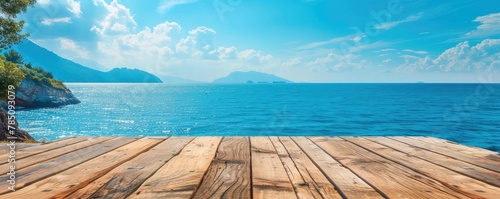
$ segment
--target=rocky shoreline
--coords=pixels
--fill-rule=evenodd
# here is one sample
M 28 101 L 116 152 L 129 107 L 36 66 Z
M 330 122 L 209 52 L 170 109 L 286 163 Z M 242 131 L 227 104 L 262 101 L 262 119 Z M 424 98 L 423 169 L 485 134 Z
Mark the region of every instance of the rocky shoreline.
M 56 88 L 42 84 L 30 79 L 24 79 L 16 91 L 15 102 L 16 107 L 35 108 L 40 108 L 57 107 L 67 105 L 80 103 L 80 101 L 74 96 L 70 90 L 65 87 L 63 88 Z M 1 105 L 0 110 L 0 140 L 7 140 L 7 137 L 16 137 L 18 141 L 34 140 L 34 138 L 27 132 L 18 128 L 18 123 L 16 119 L 14 124 L 10 126 L 15 128 L 15 133 L 11 135 L 8 128 L 9 116 L 7 112 L 7 104 L 4 102 L 0 102 Z
M 0 108 L 0 140 L 8 140 L 8 137 L 16 137 L 17 139 L 18 140 L 23 141 L 30 140 L 34 140 L 34 138 L 25 131 L 18 128 L 18 125 L 17 120 L 13 120 L 16 121 L 15 124 L 11 125 L 10 126 L 15 128 L 14 133 L 12 136 L 9 132 L 8 126 L 8 118 L 9 116 L 6 111 L 2 108 Z
M 19 106 L 27 108 L 36 108 L 57 107 L 72 104 L 76 104 L 81 103 L 72 93 L 69 89 L 65 88 L 58 88 L 50 87 L 46 85 L 40 84 L 30 79 L 26 79 L 21 82 L 18 90 L 16 92 L 16 106 Z

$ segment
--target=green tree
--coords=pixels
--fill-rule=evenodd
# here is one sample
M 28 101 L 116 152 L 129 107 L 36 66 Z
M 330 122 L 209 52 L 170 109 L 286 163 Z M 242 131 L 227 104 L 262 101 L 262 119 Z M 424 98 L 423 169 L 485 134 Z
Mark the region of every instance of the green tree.
M 25 76 L 24 74 L 17 65 L 11 62 L 5 60 L 5 57 L 1 56 L 0 57 L 0 80 L 1 78 L 0 85 L 0 100 L 4 100 L 7 98 L 8 94 L 8 89 L 10 85 L 11 85 L 17 88 L 22 80 Z
M 21 33 L 24 23 L 24 21 L 17 21 L 15 20 L 18 14 L 26 11 L 28 7 L 33 6 L 36 2 L 36 0 L 0 0 L 0 50 L 7 48 L 14 44 L 18 44 L 20 42 L 29 35 L 28 33 L 22 34 Z
M 23 64 L 24 62 L 22 55 L 17 52 L 13 50 L 9 50 L 11 51 L 4 53 L 4 55 L 6 59 L 6 61 L 9 61 L 16 64 Z
M 4 50 L 12 45 L 17 44 L 22 41 L 22 39 L 26 38 L 30 34 L 21 34 L 22 29 L 25 21 L 16 21 L 17 15 L 26 11 L 28 7 L 33 6 L 36 2 L 36 0 L 0 0 L 0 51 Z M 9 85 L 17 87 L 25 76 L 24 74 L 16 64 L 8 61 L 4 56 L 0 56 L 0 99 L 6 99 L 8 93 L 8 89 Z M 13 60 L 16 61 L 22 61 L 22 56 L 20 60 Z

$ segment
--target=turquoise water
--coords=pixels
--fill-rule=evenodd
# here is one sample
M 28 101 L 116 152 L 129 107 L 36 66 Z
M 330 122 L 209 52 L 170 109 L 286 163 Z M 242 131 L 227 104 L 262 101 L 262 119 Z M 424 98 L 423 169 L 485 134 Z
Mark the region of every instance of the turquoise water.
M 55 108 L 18 111 L 17 115 L 20 125 L 37 139 L 53 140 L 76 135 L 99 136 L 155 136 L 186 135 L 192 136 L 205 135 L 227 136 L 232 135 L 326 135 L 331 136 L 418 135 L 433 136 L 461 143 L 500 151 L 500 84 L 494 84 L 297 84 L 183 85 L 176 86 L 161 84 L 70 84 L 69 87 L 82 102 L 81 104 Z

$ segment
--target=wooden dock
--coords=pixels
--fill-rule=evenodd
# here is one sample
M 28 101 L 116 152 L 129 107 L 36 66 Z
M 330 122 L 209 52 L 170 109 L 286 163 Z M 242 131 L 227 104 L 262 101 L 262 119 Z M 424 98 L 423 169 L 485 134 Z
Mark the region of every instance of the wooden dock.
M 141 138 L 119 137 L 73 137 L 37 146 L 26 147 L 16 151 L 16 192 L 9 191 L 5 173 L 9 173 L 9 162 L 0 163 L 0 173 L 4 173 L 4 180 L 0 180 L 0 198 L 14 199 L 19 198 L 178 198 L 286 198 L 356 198 L 487 198 L 500 199 L 500 156 L 488 150 L 465 146 L 439 139 L 428 137 L 172 137 L 168 138 L 148 137 Z M 0 159 L 7 160 L 8 153 L 3 153 Z

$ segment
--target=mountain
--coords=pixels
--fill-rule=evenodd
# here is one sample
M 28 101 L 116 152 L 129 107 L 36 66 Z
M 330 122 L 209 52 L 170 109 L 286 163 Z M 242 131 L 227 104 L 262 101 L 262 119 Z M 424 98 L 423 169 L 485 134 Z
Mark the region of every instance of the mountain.
M 165 83 L 170 84 L 191 84 L 206 83 L 204 82 L 198 81 L 187 79 L 182 78 L 173 76 L 161 76 Z
M 37 45 L 29 40 L 27 39 L 12 48 L 24 56 L 23 57 L 26 63 L 31 62 L 33 66 L 38 66 L 52 73 L 55 78 L 63 81 L 64 82 L 108 82 L 139 83 L 137 82 L 146 83 L 162 83 L 161 79 L 152 74 L 136 69 L 127 69 L 123 68 L 119 69 L 114 69 L 108 72 L 104 72 L 89 68 L 82 65 L 61 57 L 50 51 Z
M 274 75 L 253 71 L 245 72 L 237 71 L 232 73 L 225 77 L 214 80 L 213 83 L 231 84 L 242 83 L 294 83 L 291 81 Z
M 108 70 L 107 67 L 104 66 L 93 60 L 86 59 L 78 57 L 79 58 L 74 58 L 70 60 L 76 63 L 93 69 L 101 71 L 105 71 Z

